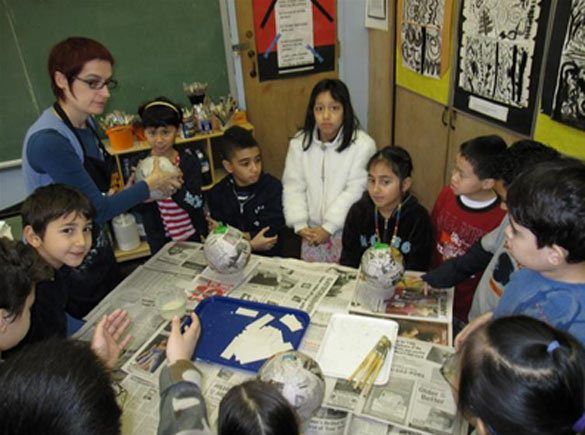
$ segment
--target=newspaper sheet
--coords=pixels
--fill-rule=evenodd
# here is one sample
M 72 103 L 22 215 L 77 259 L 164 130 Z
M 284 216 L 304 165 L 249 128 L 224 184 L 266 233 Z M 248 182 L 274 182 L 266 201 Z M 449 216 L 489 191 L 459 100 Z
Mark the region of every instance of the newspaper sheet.
M 139 267 L 129 276 L 95 308 L 85 318 L 86 323 L 73 337 L 85 341 L 90 341 L 97 321 L 99 321 L 103 315 L 108 314 L 119 308 L 127 310 L 131 323 L 127 332 L 133 337 L 124 353 L 121 355 L 120 364 L 124 364 L 132 354 L 138 350 L 165 321 L 159 314 L 155 304 L 156 294 L 160 289 L 174 287 L 178 287 L 184 290 L 191 287 L 191 283 L 182 275 L 176 275 L 149 269 L 145 267 Z
M 132 376 L 127 376 L 120 384 L 123 389 L 123 399 L 119 400 L 122 411 L 122 435 L 139 435 L 156 433 L 159 420 L 159 407 L 160 399 L 158 386 L 154 386 L 150 384 Z
M 252 257 L 242 272 L 231 274 L 221 274 L 212 270 L 211 268 L 207 267 L 197 276 L 192 280 L 192 286 L 188 292 L 188 300 L 198 302 L 208 297 L 215 296 L 226 296 L 236 287 L 246 280 L 254 271 L 258 265 L 259 261 L 256 257 Z
M 201 273 L 207 266 L 207 262 L 203 253 L 203 245 L 195 242 L 169 242 L 145 264 L 147 268 L 169 273 L 185 275 L 192 278 Z
M 439 344 L 452 345 L 452 329 L 453 289 L 431 289 L 425 294 L 422 289 L 423 285 L 419 278 L 419 274 L 415 272 L 407 272 L 405 278 L 396 285 L 395 293 L 380 310 L 362 305 L 356 298 L 351 303 L 350 312 L 373 316 L 390 318 L 399 322 L 399 336 L 433 342 Z M 370 285 L 359 275 L 356 284 L 356 292 L 367 292 Z
M 164 364 L 164 345 L 169 333 L 168 324 L 158 314 L 153 302 L 159 289 L 174 286 L 184 289 L 189 295 L 200 278 L 230 286 L 230 296 L 302 309 L 310 313 L 311 323 L 299 349 L 310 356 L 316 356 L 332 313 L 352 311 L 373 315 L 362 307 L 353 305 L 357 270 L 336 265 L 315 263 L 309 264 L 297 260 L 253 257 L 242 283 L 204 272 L 206 267 L 201 245 L 192 243 L 170 243 L 143 266 L 138 268 L 95 308 L 86 318 L 87 323 L 75 336 L 90 341 L 95 321 L 117 308 L 127 309 L 133 322 L 131 332 L 134 338 L 122 358 L 123 370 L 118 371 L 126 396 L 123 417 L 123 434 L 155 433 L 158 422 L 158 376 Z M 455 433 L 454 404 L 449 390 L 439 373 L 442 360 L 452 350 L 419 341 L 398 339 L 390 383 L 384 386 L 374 387 L 368 398 L 358 396 L 345 381 L 326 377 L 326 399 L 320 412 L 305 429 L 310 434 L 407 434 L 411 431 L 427 433 Z M 251 373 L 224 367 L 196 362 L 197 366 L 204 372 L 202 391 L 206 400 L 211 426 L 216 426 L 219 403 L 229 389 L 251 377 Z M 444 341 L 443 323 L 424 317 L 398 317 L 384 313 L 375 313 L 398 320 L 405 335 L 437 342 Z M 447 316 L 452 306 L 452 295 L 446 299 L 436 298 L 435 307 Z M 196 305 L 198 298 L 193 298 L 189 307 Z M 405 300 L 418 300 L 407 295 Z
M 248 280 L 230 293 L 230 297 L 299 309 L 307 312 L 311 315 L 330 289 L 336 279 L 335 275 L 308 271 L 282 260 L 273 259 L 268 261 L 262 260 L 251 275 Z
M 397 340 L 390 381 L 385 386 L 374 386 L 367 398 L 356 392 L 346 380 L 337 378 L 325 401 L 325 406 L 349 412 L 401 428 L 423 433 L 444 434 L 462 433 L 459 420 L 456 414 L 456 406 L 449 386 L 443 378 L 439 371 L 443 361 L 455 350 L 451 348 L 418 341 L 400 338 Z

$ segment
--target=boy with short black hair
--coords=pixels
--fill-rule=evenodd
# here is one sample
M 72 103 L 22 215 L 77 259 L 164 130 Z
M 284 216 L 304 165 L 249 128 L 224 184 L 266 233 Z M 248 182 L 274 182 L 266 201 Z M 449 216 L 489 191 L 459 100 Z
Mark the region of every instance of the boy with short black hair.
M 250 241 L 253 250 L 260 254 L 269 256 L 281 255 L 282 247 L 282 240 L 281 233 L 284 228 L 285 224 L 282 206 L 282 185 L 280 181 L 271 175 L 262 171 L 261 149 L 249 130 L 234 125 L 223 133 L 223 158 L 222 163 L 228 175 L 211 190 L 208 195 L 208 205 L 211 216 L 209 220 L 211 229 L 221 222 L 237 228 L 243 232 Z
M 484 235 L 498 226 L 505 215 L 504 211 L 499 207 L 500 201 L 494 189 L 500 157 L 507 144 L 497 135 L 477 137 L 462 144 L 458 153 L 450 184 L 443 189 L 436 200 L 431 216 L 435 234 L 435 247 L 432 264 L 436 266 L 449 259 L 463 255 L 478 240 Z M 477 275 L 460 283 L 455 289 L 454 316 L 457 322 L 466 323 L 474 292 L 481 276 Z
M 23 223 L 23 237 L 54 270 L 54 279 L 38 282 L 36 288 L 36 301 L 32 308 L 31 328 L 21 344 L 36 342 L 53 336 L 65 337 L 67 333 L 66 307 L 68 299 L 68 291 L 63 282 L 73 268 L 78 267 L 90 250 L 92 242 L 92 219 L 95 213 L 95 209 L 86 197 L 76 189 L 62 184 L 53 184 L 37 188 L 24 202 L 21 211 Z
M 456 344 L 460 345 L 470 332 L 493 317 L 502 317 L 512 315 L 527 315 L 544 321 L 573 335 L 585 344 L 585 218 L 585 164 L 569 158 L 540 164 L 532 170 L 524 173 L 511 185 L 507 195 L 507 204 L 510 216 L 510 224 L 506 230 L 506 247 L 521 267 L 513 276 L 495 310 L 484 314 L 468 325 L 457 338 Z
M 509 219 L 506 215 L 499 226 L 478 240 L 464 255 L 450 259 L 421 277 L 430 287 L 441 288 L 452 287 L 475 274 L 482 273 L 482 277 L 476 289 L 469 315 L 469 321 L 495 308 L 511 275 L 517 268 L 516 262 L 507 252 L 504 245 L 505 239 L 505 229 L 509 223 Z M 501 207 L 505 208 L 506 193 L 507 189 L 518 176 L 522 172 L 541 162 L 553 161 L 560 158 L 561 154 L 552 148 L 539 142 L 528 140 L 521 140 L 512 144 L 502 155 L 498 171 L 499 175 L 494 187 L 501 200 Z

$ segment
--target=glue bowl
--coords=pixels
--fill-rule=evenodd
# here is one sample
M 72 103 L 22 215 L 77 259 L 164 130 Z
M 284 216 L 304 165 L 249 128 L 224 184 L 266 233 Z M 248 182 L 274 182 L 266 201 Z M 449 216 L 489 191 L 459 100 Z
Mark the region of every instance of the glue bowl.
M 175 316 L 182 317 L 186 311 L 186 296 L 184 290 L 177 288 L 171 288 L 169 289 L 161 290 L 157 295 L 155 303 L 159 313 L 164 319 L 170 320 Z

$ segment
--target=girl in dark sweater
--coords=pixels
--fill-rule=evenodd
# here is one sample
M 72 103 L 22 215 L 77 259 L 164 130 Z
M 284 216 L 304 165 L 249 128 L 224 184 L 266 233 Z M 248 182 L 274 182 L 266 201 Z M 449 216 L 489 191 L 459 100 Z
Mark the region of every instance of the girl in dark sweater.
M 389 146 L 377 152 L 368 162 L 368 190 L 359 201 L 353 204 L 347 216 L 343 230 L 341 264 L 353 267 L 358 267 L 362 256 L 366 249 L 378 242 L 387 243 L 400 250 L 404 258 L 405 268 L 409 270 L 426 271 L 429 265 L 432 251 L 433 237 L 431 222 L 427 211 L 409 191 L 412 184 L 411 173 L 413 168 L 411 158 L 407 151 L 397 146 Z

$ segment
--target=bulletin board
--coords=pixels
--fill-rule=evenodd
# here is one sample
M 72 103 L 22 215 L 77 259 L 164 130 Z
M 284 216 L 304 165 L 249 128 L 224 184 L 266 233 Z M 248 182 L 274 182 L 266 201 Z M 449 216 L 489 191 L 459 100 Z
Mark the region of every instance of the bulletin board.
M 335 0 L 253 0 L 253 11 L 259 79 L 261 81 L 290 78 L 290 77 L 334 70 L 335 66 L 336 18 L 336 7 Z
M 530 136 L 534 122 L 539 102 L 537 97 L 551 1 L 543 0 L 496 0 L 489 2 L 478 2 L 471 0 L 463 0 L 458 29 L 458 53 L 456 67 L 453 104 L 455 108 L 482 118 L 524 135 Z

